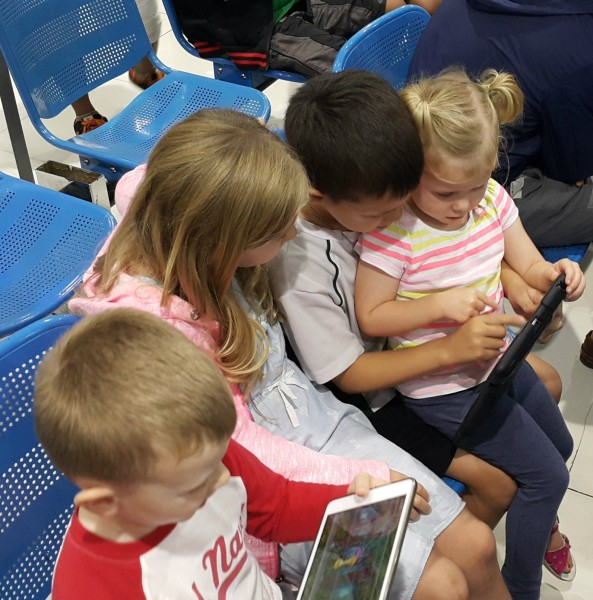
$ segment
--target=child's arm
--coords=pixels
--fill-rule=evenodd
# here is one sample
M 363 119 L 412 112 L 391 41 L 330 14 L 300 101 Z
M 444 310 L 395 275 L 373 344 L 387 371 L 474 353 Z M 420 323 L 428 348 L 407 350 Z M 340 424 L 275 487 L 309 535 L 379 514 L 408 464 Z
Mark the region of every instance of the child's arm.
M 505 253 L 504 259 L 528 284 L 537 289 L 547 289 L 556 279 L 561 272 L 566 274 L 567 292 L 566 300 L 571 301 L 578 299 L 582 294 L 585 288 L 585 280 L 579 264 L 567 259 L 563 259 L 553 264 L 546 261 L 528 236 L 520 220 L 516 219 L 512 225 L 504 230 Z
M 339 486 L 309 483 L 290 480 L 269 469 L 255 456 L 232 440 L 223 461 L 232 475 L 241 477 L 246 488 L 248 501 L 247 508 L 248 513 L 247 532 L 263 540 L 285 543 L 314 540 L 327 505 L 331 500 L 352 493 L 365 497 L 371 488 L 386 484 L 387 480 L 375 478 L 366 473 L 359 473 L 350 484 Z M 427 493 L 419 483 L 414 505 L 415 511 L 423 513 L 430 512 Z M 401 479 L 400 474 L 394 474 L 393 481 Z
M 361 260 L 358 266 L 355 287 L 355 304 L 358 323 L 363 332 L 371 336 L 394 336 L 423 327 L 439 320 L 446 319 L 459 323 L 464 323 L 472 317 L 479 315 L 487 305 L 496 309 L 496 304 L 483 293 L 471 288 L 455 288 L 441 292 L 427 295 L 411 301 L 397 301 L 396 296 L 399 286 L 399 280 L 371 265 Z
M 345 307 L 351 300 L 346 292 L 337 294 L 331 284 L 334 273 L 324 273 L 325 262 L 314 251 L 304 253 L 292 242 L 287 245 L 292 251 L 289 256 L 281 255 L 272 268 L 275 299 L 285 316 L 284 327 L 306 375 L 313 381 L 322 384 L 332 381 L 346 393 L 365 393 L 391 388 L 403 382 L 452 365 L 492 359 L 498 355 L 506 334 L 506 326 L 517 327 L 522 326 L 525 320 L 516 315 L 488 314 L 471 319 L 450 335 L 415 347 L 388 352 L 367 350 L 358 333 L 358 328 L 353 316 L 351 321 Z M 317 276 L 308 276 L 309 272 L 317 272 Z
M 393 387 L 401 383 L 450 366 L 482 360 L 490 360 L 498 356 L 504 344 L 507 327 L 521 327 L 525 321 L 522 316 L 511 314 L 495 314 L 491 313 L 472 318 L 450 335 L 418 346 L 390 351 L 364 352 L 346 369 L 331 380 L 346 393 L 365 393 Z
M 501 280 L 506 298 L 508 299 L 513 309 L 516 313 L 528 318 L 532 315 L 539 306 L 544 295 L 548 288 L 542 289 L 536 289 L 531 286 L 515 271 L 503 260 L 501 267 Z M 556 310 L 552 319 L 542 335 L 538 341 L 541 343 L 545 343 L 550 340 L 553 335 L 563 327 L 563 316 L 562 303 Z

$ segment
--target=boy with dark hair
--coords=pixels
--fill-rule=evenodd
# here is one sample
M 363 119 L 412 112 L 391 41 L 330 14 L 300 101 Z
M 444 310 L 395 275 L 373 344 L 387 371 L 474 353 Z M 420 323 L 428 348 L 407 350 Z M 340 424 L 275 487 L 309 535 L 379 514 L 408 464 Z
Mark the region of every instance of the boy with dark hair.
M 285 120 L 285 136 L 306 167 L 311 183 L 310 198 L 296 222 L 298 236 L 286 244 L 271 266 L 273 293 L 284 315 L 287 335 L 307 376 L 314 382 L 328 385 L 342 400 L 366 404 L 367 414 L 377 431 L 422 461 L 438 475 L 448 475 L 465 483 L 470 489 L 467 506 L 484 521 L 493 527 L 507 508 L 517 488 L 506 474 L 472 455 L 457 449 L 448 439 L 407 410 L 392 388 L 400 382 L 452 365 L 494 357 L 502 345 L 507 325 L 520 325 L 524 321 L 516 315 L 486 315 L 473 319 L 451 336 L 413 348 L 384 352 L 384 339 L 369 338 L 360 332 L 354 311 L 354 279 L 359 258 L 354 249 L 359 234 L 383 227 L 396 220 L 411 191 L 418 185 L 424 166 L 421 142 L 411 116 L 396 90 L 380 77 L 367 72 L 350 70 L 335 74 L 324 74 L 306 83 L 291 97 Z
M 246 531 L 267 541 L 294 542 L 314 539 L 327 502 L 352 490 L 364 496 L 378 481 L 361 472 L 349 487 L 291 482 L 276 474 L 230 438 L 237 420 L 229 387 L 215 362 L 166 322 L 148 314 L 130 309 L 116 309 L 83 319 L 57 343 L 38 367 L 34 407 L 36 431 L 51 459 L 81 490 L 74 499 L 76 507 L 59 556 L 52 588 L 53 600 L 124 598 L 134 600 L 149 598 L 223 598 L 281 599 L 282 591 L 261 569 L 245 543 Z

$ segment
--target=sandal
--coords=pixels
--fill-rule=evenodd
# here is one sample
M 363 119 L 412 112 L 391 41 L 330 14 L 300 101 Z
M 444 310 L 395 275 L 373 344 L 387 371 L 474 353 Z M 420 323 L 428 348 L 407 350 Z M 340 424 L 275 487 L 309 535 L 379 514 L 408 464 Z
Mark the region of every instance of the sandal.
M 133 68 L 128 71 L 129 78 L 133 83 L 142 89 L 145 90 L 165 77 L 164 73 L 158 70 L 146 75 L 139 75 L 134 68 Z
M 75 135 L 81 135 L 90 132 L 106 123 L 109 120 L 104 116 L 98 113 L 90 113 L 76 117 L 73 127 L 74 129 Z
M 565 535 L 561 533 L 564 542 L 562 547 L 545 553 L 544 560 L 544 565 L 550 573 L 559 579 L 569 582 L 575 579 L 576 573 L 576 564 L 570 551 L 571 547 L 569 540 Z M 573 567 L 569 573 L 564 572 L 570 556 L 572 560 Z M 558 521 L 557 520 L 550 534 L 552 535 L 557 532 L 559 527 Z

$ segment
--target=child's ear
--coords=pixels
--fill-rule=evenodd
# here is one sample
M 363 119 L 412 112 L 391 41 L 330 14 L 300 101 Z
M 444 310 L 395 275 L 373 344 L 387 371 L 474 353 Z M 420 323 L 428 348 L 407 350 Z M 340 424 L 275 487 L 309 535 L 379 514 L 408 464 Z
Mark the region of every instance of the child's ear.
M 106 485 L 93 485 L 95 486 L 84 487 L 81 491 L 77 493 L 74 499 L 75 506 L 82 507 L 96 515 L 106 517 L 112 517 L 117 511 L 117 501 L 114 489 Z
M 313 187 L 309 187 L 309 201 L 317 202 L 322 200 L 325 196 L 320 191 Z

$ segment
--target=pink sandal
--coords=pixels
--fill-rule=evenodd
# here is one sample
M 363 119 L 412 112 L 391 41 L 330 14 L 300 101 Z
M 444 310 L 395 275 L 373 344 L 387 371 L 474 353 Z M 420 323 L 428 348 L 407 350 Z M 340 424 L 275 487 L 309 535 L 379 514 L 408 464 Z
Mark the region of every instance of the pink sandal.
M 562 547 L 556 550 L 546 552 L 544 558 L 544 566 L 556 577 L 564 581 L 573 581 L 576 575 L 576 564 L 570 551 L 571 547 L 569 540 L 565 535 L 561 533 L 564 543 Z M 570 556 L 572 559 L 572 568 L 570 572 L 566 573 L 564 572 Z M 552 527 L 551 535 L 557 532 L 559 527 L 558 521 L 557 520 L 553 528 Z

